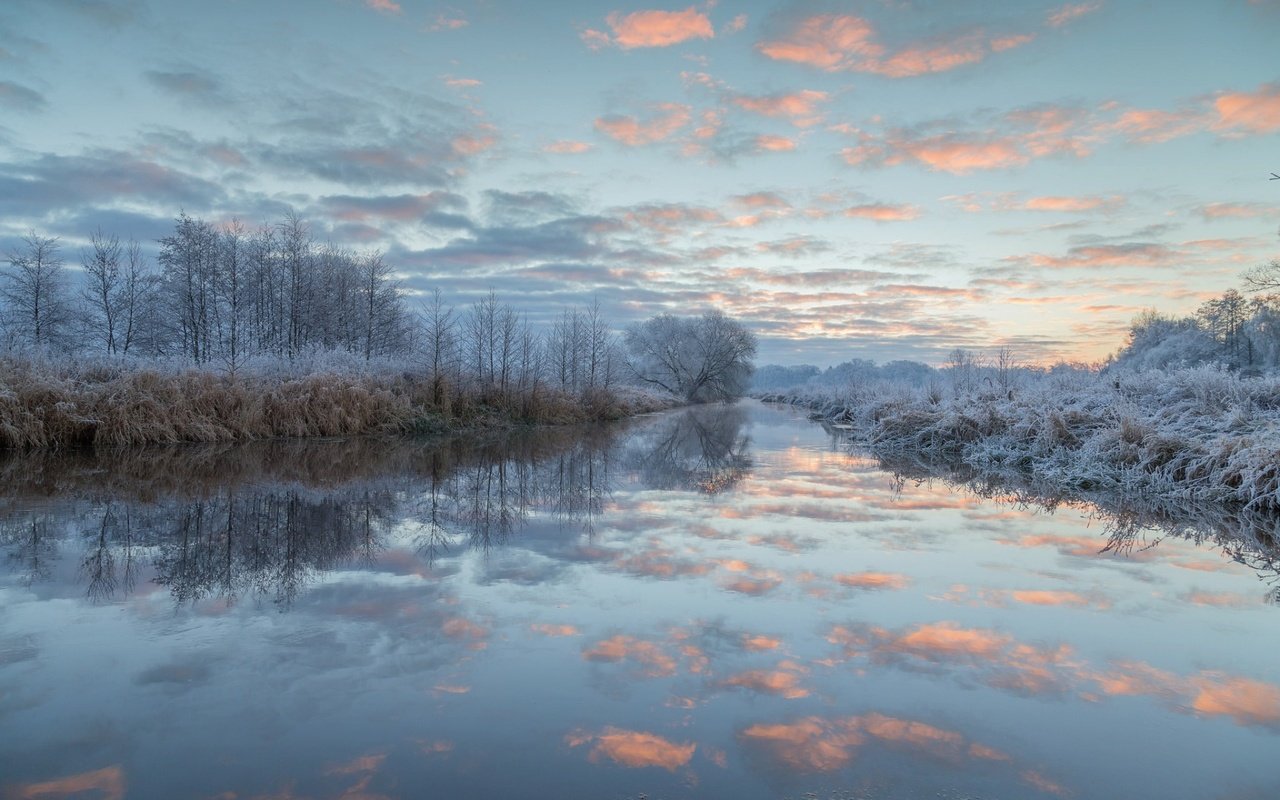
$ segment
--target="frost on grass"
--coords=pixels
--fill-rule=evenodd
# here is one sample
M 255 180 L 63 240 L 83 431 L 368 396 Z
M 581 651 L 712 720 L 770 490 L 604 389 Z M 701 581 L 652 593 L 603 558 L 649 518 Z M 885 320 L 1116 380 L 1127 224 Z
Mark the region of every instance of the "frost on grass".
M 760 398 L 805 406 L 824 420 L 852 429 L 857 440 L 885 460 L 958 465 L 992 476 L 1029 481 L 1043 493 L 1070 496 L 1100 494 L 1149 502 L 1227 504 L 1251 511 L 1280 512 L 1280 378 L 1246 378 L 1212 366 L 1169 371 L 1144 372 L 1068 370 L 1020 379 L 1007 387 L 985 379 L 964 384 L 863 383 L 842 388 L 802 388 L 762 394 Z

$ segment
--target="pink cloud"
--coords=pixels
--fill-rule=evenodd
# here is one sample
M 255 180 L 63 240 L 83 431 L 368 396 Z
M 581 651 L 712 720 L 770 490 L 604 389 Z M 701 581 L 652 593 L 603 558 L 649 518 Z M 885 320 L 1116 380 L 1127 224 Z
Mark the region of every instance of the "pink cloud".
M 1071 247 L 1065 256 L 1033 255 L 1028 260 L 1035 266 L 1051 268 L 1096 268 L 1142 266 L 1153 267 L 1171 265 L 1180 255 L 1165 245 L 1150 243 L 1127 243 L 1118 245 L 1098 245 Z
M 1276 211 L 1273 207 L 1255 203 L 1229 203 L 1221 202 L 1204 205 L 1196 209 L 1196 213 L 1208 220 L 1236 218 L 1245 219 L 1271 214 Z
M 383 13 L 398 14 L 402 11 L 401 6 L 392 0 L 365 0 L 365 5 L 372 9 Z
M 759 150 L 775 152 L 783 152 L 794 151 L 797 147 L 797 142 L 793 139 L 787 137 L 774 135 L 760 135 L 756 137 L 756 145 Z
M 1280 83 L 1262 85 L 1256 92 L 1238 92 L 1219 95 L 1213 103 L 1217 118 L 1213 124 L 1214 129 L 1226 135 L 1262 134 L 1280 131 Z
M 614 11 L 605 18 L 612 31 L 612 36 L 599 31 L 588 29 L 581 34 L 582 40 L 595 49 L 605 44 L 612 44 L 624 49 L 655 47 L 667 47 L 693 39 L 714 39 L 715 32 L 709 17 L 694 6 L 681 11 L 645 10 L 624 14 Z
M 853 70 L 857 59 L 878 57 L 885 49 L 875 42 L 875 30 L 867 20 L 851 15 L 819 15 L 800 20 L 783 38 L 758 43 L 757 50 L 770 59 L 800 63 L 827 71 Z
M 620 634 L 599 642 L 583 651 L 582 656 L 585 660 L 596 662 L 612 662 L 633 661 L 642 666 L 642 674 L 647 677 L 665 677 L 675 674 L 677 665 L 675 659 L 667 653 L 656 643 Z
M 750 670 L 730 676 L 723 681 L 724 686 L 744 689 L 763 694 L 770 694 L 789 699 L 797 699 L 809 696 L 810 691 L 799 685 L 800 675 L 797 671 L 781 668 L 776 670 Z
M 674 103 L 665 103 L 654 106 L 655 114 L 643 120 L 636 117 L 625 115 L 614 115 L 598 118 L 595 122 L 596 129 L 627 146 L 641 146 L 664 141 L 682 128 L 688 125 L 692 119 L 690 108 L 686 105 Z
M 654 733 L 606 727 L 598 735 L 578 731 L 567 735 L 565 741 L 571 748 L 593 743 L 587 758 L 593 762 L 606 758 L 623 767 L 632 768 L 656 767 L 674 772 L 678 768 L 688 764 L 696 749 L 696 743 L 676 743 Z
M 451 145 L 454 152 L 459 155 L 466 156 L 477 155 L 490 149 L 497 144 L 497 138 L 491 127 L 486 126 L 477 132 L 458 136 L 452 140 Z
M 894 133 L 879 143 L 872 143 L 844 149 L 842 154 L 847 163 L 854 165 L 866 162 L 893 165 L 913 160 L 932 170 L 962 175 L 981 170 L 990 170 L 1025 165 L 1031 158 L 1019 148 L 1017 142 L 1010 138 L 989 138 L 958 135 L 949 133 L 919 138 Z
M 989 53 L 987 41 L 979 34 L 972 34 L 956 40 L 910 46 L 883 60 L 867 61 L 859 70 L 894 78 L 912 77 L 925 74 L 949 71 L 958 67 L 982 61 Z
M 824 14 L 798 20 L 783 36 L 758 43 L 757 50 L 768 58 L 802 64 L 829 72 L 854 71 L 900 78 L 947 71 L 984 60 L 989 54 L 1015 48 L 1034 40 L 1034 34 L 1013 34 L 990 38 L 980 30 L 963 33 L 952 37 L 908 44 L 891 54 L 877 39 L 877 31 L 867 19 L 851 15 Z
M 1046 23 L 1051 27 L 1061 27 L 1077 19 L 1099 10 L 1102 6 L 1102 2 L 1088 2 L 1077 4 L 1068 4 L 1054 10 L 1047 16 Z
M 1125 203 L 1125 198 L 1118 196 L 1105 197 L 1099 196 L 1041 196 L 1029 198 L 1020 205 L 1023 210 L 1055 212 L 1082 212 L 1113 209 Z
M 126 782 L 123 769 L 117 765 L 89 772 L 77 774 L 43 782 L 24 784 L 13 787 L 7 796 L 20 800 L 54 800 L 82 795 L 87 792 L 94 792 L 102 800 L 123 800 L 126 793 Z
M 875 203 L 849 207 L 843 212 L 846 217 L 868 219 L 880 222 L 909 221 L 918 218 L 920 212 L 917 207 L 907 204 L 893 204 Z
M 593 149 L 593 145 L 589 143 L 575 140 L 557 140 L 546 145 L 542 148 L 543 152 L 554 154 L 580 154 L 585 153 Z
M 827 92 L 812 90 L 757 96 L 747 95 L 734 95 L 731 100 L 739 108 L 768 117 L 789 117 L 797 126 L 807 127 L 821 121 L 821 115 L 816 107 L 827 100 L 829 96 Z
M 1134 109 L 1122 113 L 1113 126 L 1132 141 L 1142 144 L 1160 143 L 1198 132 L 1204 129 L 1205 119 L 1201 113 L 1191 110 L 1166 111 L 1154 109 Z
M 1019 47 L 1035 40 L 1036 34 L 1016 34 L 1000 37 L 996 37 L 991 39 L 989 44 L 993 52 L 1001 52 Z
M 871 572 L 837 574 L 834 579 L 837 583 L 852 588 L 872 590 L 890 589 L 897 590 L 906 588 L 909 584 L 909 580 L 906 576 L 894 573 Z

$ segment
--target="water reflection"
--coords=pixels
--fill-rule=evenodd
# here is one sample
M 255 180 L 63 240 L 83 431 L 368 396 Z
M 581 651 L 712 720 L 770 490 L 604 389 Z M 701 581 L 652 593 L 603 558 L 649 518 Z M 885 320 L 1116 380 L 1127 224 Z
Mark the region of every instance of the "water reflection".
M 1226 557 L 1253 570 L 1273 584 L 1267 593 L 1268 602 L 1280 604 L 1280 516 L 1226 504 L 1164 497 L 1132 496 L 1086 489 L 1068 496 L 1036 480 L 1034 475 L 1014 470 L 997 472 L 979 470 L 963 463 L 927 461 L 900 456 L 878 458 L 879 467 L 892 473 L 900 488 L 908 482 L 919 484 L 939 480 L 984 499 L 996 501 L 1015 508 L 1051 513 L 1061 509 L 1082 510 L 1103 524 L 1106 539 L 1100 543 L 1095 537 L 1080 537 L 1077 543 L 1082 555 L 1115 554 L 1141 559 L 1143 552 L 1155 547 L 1167 536 L 1216 545 Z M 825 426 L 834 443 L 852 449 L 845 431 Z
M 1132 504 L 1096 525 L 1100 510 L 998 484 L 957 492 L 942 471 L 889 472 L 800 417 L 752 405 L 697 409 L 598 428 L 530 431 L 432 442 L 370 439 L 165 448 L 99 460 L 80 454 L 0 459 L 0 729 L 24 731 L 0 749 L 0 797 L 401 798 L 425 796 L 838 798 L 1159 796 L 1181 800 L 1275 794 L 1271 754 L 1280 731 L 1280 673 L 1264 643 L 1280 633 L 1280 618 L 1257 600 L 1269 560 L 1263 537 L 1234 537 L 1221 519 L 1183 515 L 1154 530 L 1135 525 Z
M 285 607 L 327 570 L 375 563 L 393 527 L 411 526 L 416 552 L 430 569 L 438 558 L 462 546 L 487 550 L 507 542 L 534 515 L 549 515 L 569 528 L 591 533 L 610 498 L 616 472 L 623 468 L 649 487 L 714 494 L 731 488 L 750 472 L 749 439 L 743 433 L 745 413 L 737 408 L 701 407 L 638 424 L 524 431 L 480 440 L 462 436 L 442 442 L 360 439 L 315 442 L 275 441 L 245 445 L 187 446 L 118 452 L 96 459 L 88 453 L 9 455 L 0 465 L 10 491 L 0 504 L 0 544 L 26 584 L 50 579 L 52 563 L 69 549 L 79 550 L 79 575 L 91 600 L 112 600 L 132 593 L 145 566 L 153 583 L 167 588 L 180 604 L 210 598 L 268 597 Z

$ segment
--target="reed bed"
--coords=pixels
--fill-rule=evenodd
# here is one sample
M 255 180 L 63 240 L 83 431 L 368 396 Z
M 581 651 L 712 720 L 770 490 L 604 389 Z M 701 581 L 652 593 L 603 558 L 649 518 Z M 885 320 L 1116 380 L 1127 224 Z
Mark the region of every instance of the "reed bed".
M 502 391 L 495 387 L 448 380 L 390 368 L 362 371 L 320 369 L 310 373 L 257 371 L 233 374 L 205 369 L 144 367 L 125 364 L 40 361 L 0 356 L 0 448 L 22 449 L 244 441 L 284 437 L 314 437 L 446 431 L 482 427 L 506 427 L 525 424 L 566 424 L 618 418 L 672 406 L 676 401 L 624 386 L 577 396 L 541 384 Z

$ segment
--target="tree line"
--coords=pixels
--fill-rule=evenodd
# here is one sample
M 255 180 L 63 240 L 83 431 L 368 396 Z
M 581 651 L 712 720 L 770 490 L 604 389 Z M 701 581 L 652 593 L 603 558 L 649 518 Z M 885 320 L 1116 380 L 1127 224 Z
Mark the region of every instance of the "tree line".
M 1157 369 L 1213 363 L 1247 374 L 1258 374 L 1280 370 L 1280 260 L 1275 260 L 1244 273 L 1245 294 L 1233 288 L 1202 303 L 1191 316 L 1168 316 L 1149 309 L 1137 317 L 1131 325 L 1127 344 L 1113 360 L 1117 366 L 1141 369 Z
M 172 231 L 159 240 L 154 264 L 140 243 L 96 230 L 79 254 L 79 281 L 73 280 L 58 239 L 29 232 L 8 256 L 8 268 L 0 277 L 0 352 L 28 349 L 43 353 L 160 359 L 233 372 L 248 364 L 288 362 L 318 353 L 339 352 L 367 362 L 393 360 L 426 374 L 443 394 L 451 384 L 491 389 L 504 396 L 522 395 L 549 387 L 583 398 L 625 381 L 668 391 L 688 402 L 733 400 L 746 390 L 757 341 L 741 324 L 714 309 L 696 317 L 656 316 L 621 335 L 613 331 L 599 305 L 564 309 L 548 324 L 538 325 L 492 292 L 462 310 L 446 303 L 439 290 L 415 305 L 380 252 L 352 252 L 314 239 L 307 224 L 291 211 L 277 222 L 249 228 L 237 220 L 217 225 L 182 212 L 176 217 Z
M 340 350 L 370 358 L 401 354 L 410 344 L 410 316 L 388 265 L 379 253 L 356 253 L 314 241 L 306 224 L 294 214 L 251 230 L 238 221 L 218 226 L 181 212 L 170 234 L 161 239 L 155 265 L 144 253 L 140 243 L 96 230 L 78 256 L 84 277 L 74 289 L 57 239 L 30 232 L 8 257 L 9 269 L 0 289 L 6 312 L 0 318 L 6 345 L 62 352 L 182 359 L 196 365 L 219 364 L 232 369 L 258 355 L 291 358 L 314 350 Z

